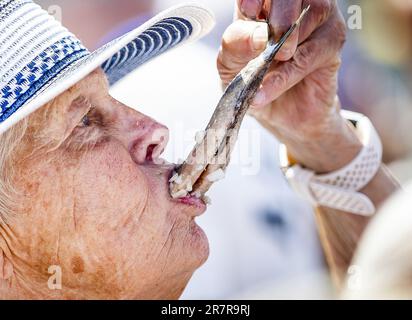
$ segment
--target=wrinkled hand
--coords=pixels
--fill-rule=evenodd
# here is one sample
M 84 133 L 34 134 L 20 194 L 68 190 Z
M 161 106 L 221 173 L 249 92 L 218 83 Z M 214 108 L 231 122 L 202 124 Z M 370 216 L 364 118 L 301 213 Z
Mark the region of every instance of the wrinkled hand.
M 346 35 L 344 22 L 335 0 L 237 0 L 235 22 L 225 31 L 218 59 L 218 69 L 223 82 L 226 86 L 244 66 L 263 51 L 268 40 L 268 29 L 266 23 L 253 21 L 257 19 L 265 19 L 269 21 L 272 32 L 276 40 L 297 20 L 303 8 L 310 4 L 311 9 L 299 28 L 294 33 L 276 57 L 274 62 L 252 104 L 250 113 L 265 127 L 273 133 L 287 146 L 293 157 L 301 163 L 319 172 L 335 170 L 349 162 L 360 149 L 360 144 L 353 131 L 341 117 L 339 113 L 339 102 L 337 98 L 337 74 L 340 64 L 340 54 Z

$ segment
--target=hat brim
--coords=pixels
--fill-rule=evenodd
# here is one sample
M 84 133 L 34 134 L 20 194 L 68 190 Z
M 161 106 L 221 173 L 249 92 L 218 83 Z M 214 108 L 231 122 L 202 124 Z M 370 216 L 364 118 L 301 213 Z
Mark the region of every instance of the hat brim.
M 210 32 L 215 23 L 214 18 L 210 11 L 203 7 L 196 4 L 186 4 L 173 7 L 157 15 L 141 26 L 126 34 L 112 41 L 72 64 L 47 83 L 32 97 L 5 121 L 0 124 L 0 134 L 4 132 L 21 120 L 55 98 L 100 67 L 104 70 L 111 85 L 115 83 L 129 73 L 149 60 L 179 45 L 197 40 Z

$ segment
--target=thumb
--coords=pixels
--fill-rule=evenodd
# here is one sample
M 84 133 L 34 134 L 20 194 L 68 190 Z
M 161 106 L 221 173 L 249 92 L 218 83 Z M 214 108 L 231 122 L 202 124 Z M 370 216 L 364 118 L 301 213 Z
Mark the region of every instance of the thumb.
M 238 20 L 228 27 L 223 36 L 222 45 L 218 57 L 218 69 L 223 82 L 226 83 L 230 82 L 233 78 L 242 68 L 246 66 L 249 61 L 257 57 L 266 47 L 268 40 L 268 27 L 266 23 L 260 22 Z

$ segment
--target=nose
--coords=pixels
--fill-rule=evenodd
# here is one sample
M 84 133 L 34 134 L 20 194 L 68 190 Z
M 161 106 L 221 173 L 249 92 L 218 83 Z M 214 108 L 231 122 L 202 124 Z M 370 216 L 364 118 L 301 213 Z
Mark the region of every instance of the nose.
M 169 140 L 169 132 L 168 128 L 147 117 L 145 117 L 136 122 L 136 130 L 137 134 L 129 145 L 129 151 L 133 159 L 137 164 L 154 163 L 158 163 L 161 155 L 166 147 Z
M 166 147 L 169 140 L 169 132 L 168 128 L 152 119 L 130 108 L 123 106 L 123 107 L 116 109 L 120 111 L 118 114 L 119 138 L 127 148 L 134 162 L 138 164 L 159 163 L 160 157 Z

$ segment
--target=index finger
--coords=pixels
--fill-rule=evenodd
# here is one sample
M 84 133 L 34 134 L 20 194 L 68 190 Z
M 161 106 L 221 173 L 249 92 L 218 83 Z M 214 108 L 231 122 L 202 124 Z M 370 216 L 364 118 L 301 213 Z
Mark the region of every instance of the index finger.
M 290 27 L 299 17 L 302 11 L 302 0 L 272 0 L 270 14 L 268 18 L 273 36 L 275 39 L 279 39 Z M 298 45 L 299 37 L 299 28 L 293 33 L 288 40 L 284 45 L 276 57 L 276 59 L 282 61 L 286 61 L 292 58 L 296 51 Z

